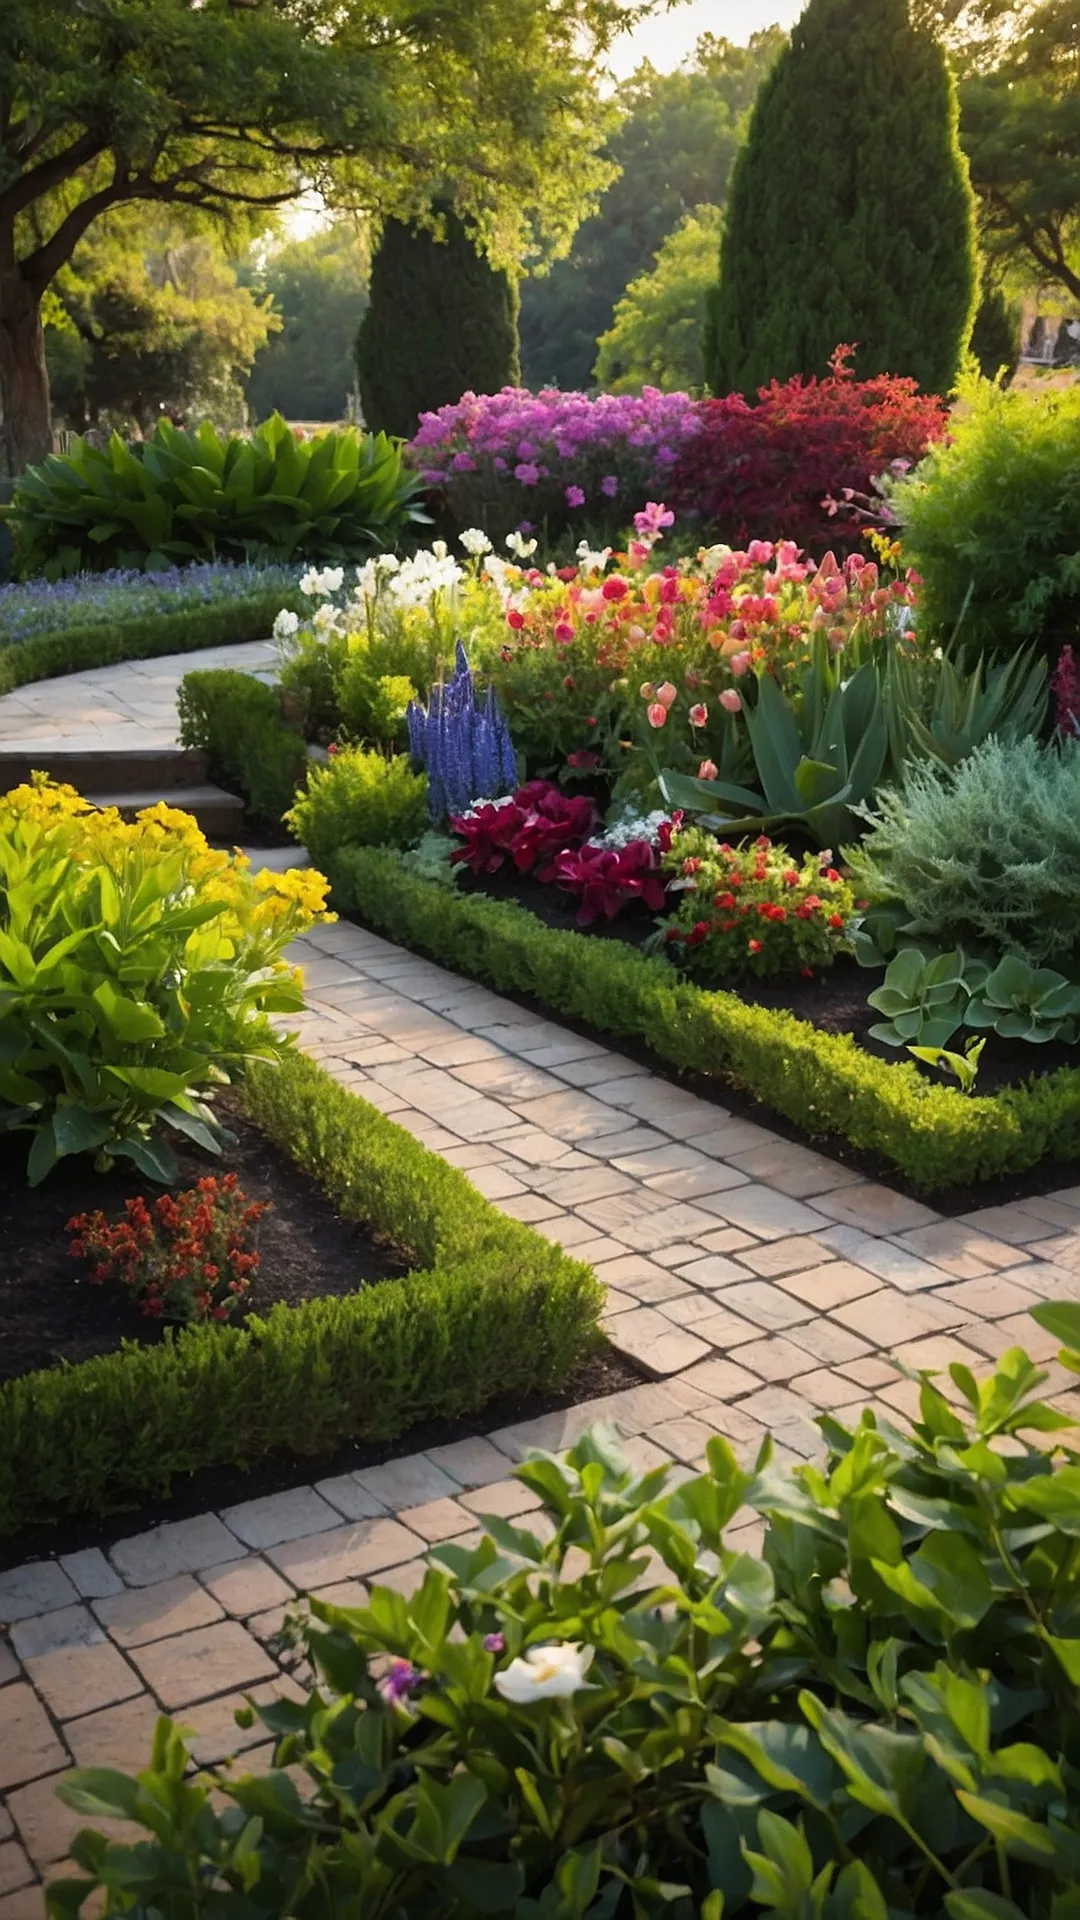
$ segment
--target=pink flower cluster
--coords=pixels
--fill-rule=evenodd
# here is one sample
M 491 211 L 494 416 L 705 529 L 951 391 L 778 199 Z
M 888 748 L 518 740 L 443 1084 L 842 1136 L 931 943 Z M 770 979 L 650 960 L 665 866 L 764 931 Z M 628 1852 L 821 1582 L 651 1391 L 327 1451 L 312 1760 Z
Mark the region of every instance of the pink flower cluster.
M 639 901 L 656 913 L 666 905 L 667 878 L 661 868 L 661 858 L 671 847 L 671 825 L 661 826 L 657 844 L 638 838 L 619 848 L 592 843 L 559 853 L 554 865 L 559 886 L 579 896 L 578 925 L 588 926 L 601 916 L 610 921 L 628 904 Z
M 451 829 L 465 843 L 451 853 L 451 863 L 466 862 L 474 874 L 494 873 L 503 866 L 508 855 L 519 873 L 535 872 L 540 880 L 550 880 L 555 876 L 557 856 L 570 844 L 587 838 L 598 822 L 593 802 L 586 797 L 568 795 L 546 780 L 534 780 L 519 788 L 511 798 L 480 803 L 466 814 L 451 816 Z
M 593 519 L 623 513 L 663 481 L 697 427 L 697 414 L 688 396 L 645 387 L 640 395 L 605 394 L 595 397 L 548 388 L 536 394 L 512 387 L 484 397 L 467 392 L 458 403 L 422 415 L 409 455 L 426 484 L 443 488 L 451 512 L 457 499 L 474 504 L 480 491 L 493 487 L 533 520 L 553 513 L 566 520 L 583 510 Z

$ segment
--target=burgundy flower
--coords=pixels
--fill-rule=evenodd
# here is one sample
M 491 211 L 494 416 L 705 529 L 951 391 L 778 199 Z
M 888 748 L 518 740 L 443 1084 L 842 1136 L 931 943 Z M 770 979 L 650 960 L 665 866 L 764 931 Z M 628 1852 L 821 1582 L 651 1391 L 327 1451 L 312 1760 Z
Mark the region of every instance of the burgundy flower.
M 585 844 L 578 851 L 561 851 L 555 862 L 555 876 L 561 888 L 581 896 L 577 919 L 579 925 L 588 925 L 602 916 L 610 920 L 626 905 L 638 900 L 654 911 L 660 911 L 665 903 L 666 881 L 658 866 L 655 849 L 649 841 L 635 840 L 620 849 Z

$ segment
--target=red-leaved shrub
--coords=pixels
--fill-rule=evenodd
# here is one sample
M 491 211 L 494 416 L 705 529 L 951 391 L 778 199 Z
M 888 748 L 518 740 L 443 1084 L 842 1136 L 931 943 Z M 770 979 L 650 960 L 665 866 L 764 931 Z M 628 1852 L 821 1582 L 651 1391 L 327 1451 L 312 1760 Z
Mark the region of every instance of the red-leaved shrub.
M 667 880 L 661 869 L 659 853 L 652 843 L 644 840 L 634 840 L 619 848 L 588 843 L 579 849 L 560 852 L 556 860 L 556 876 L 559 886 L 579 897 L 578 924 L 591 925 L 599 916 L 611 920 L 626 906 L 639 901 L 657 913 L 665 904 Z M 670 826 L 662 830 L 660 852 L 666 852 L 670 844 Z
M 597 818 L 592 801 L 585 796 L 570 796 L 551 783 L 540 779 L 525 784 L 511 797 L 498 801 L 479 801 L 467 814 L 450 816 L 451 829 L 465 843 L 451 852 L 451 864 L 466 862 L 474 874 L 495 873 L 509 857 L 520 874 L 534 872 L 541 881 L 554 878 L 556 856 L 566 847 L 577 845 L 593 831 Z
M 792 539 L 818 556 L 825 547 L 858 548 L 863 532 L 856 515 L 836 511 L 846 494 L 866 496 L 877 475 L 920 460 L 930 443 L 946 435 L 949 411 L 941 398 L 921 394 L 911 378 L 884 375 L 859 382 L 849 364 L 854 348 L 841 345 L 832 358 L 830 374 L 822 379 L 797 377 L 762 388 L 754 406 L 737 393 L 698 404 L 699 430 L 685 442 L 667 487 L 667 498 L 680 512 L 697 511 L 709 531 L 739 547 L 759 535 Z

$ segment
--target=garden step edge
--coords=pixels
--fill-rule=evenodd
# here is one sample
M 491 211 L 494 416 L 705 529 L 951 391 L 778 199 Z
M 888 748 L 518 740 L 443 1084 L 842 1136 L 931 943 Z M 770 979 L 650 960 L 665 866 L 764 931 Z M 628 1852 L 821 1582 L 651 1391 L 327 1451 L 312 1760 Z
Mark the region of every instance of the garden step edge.
M 173 789 L 198 787 L 207 781 L 209 761 L 204 751 L 174 747 L 52 749 L 36 746 L 0 752 L 0 793 L 29 781 L 33 771 L 44 772 L 56 781 L 73 786 L 80 792 L 108 792 L 113 795 L 152 792 L 156 800 L 167 796 Z
M 211 782 L 196 785 L 163 789 L 155 787 L 140 792 L 123 790 L 108 792 L 85 790 L 85 797 L 99 807 L 116 807 L 124 818 L 131 819 L 141 810 L 163 802 L 192 815 L 207 838 L 226 838 L 231 845 L 239 838 L 243 821 L 243 801 Z

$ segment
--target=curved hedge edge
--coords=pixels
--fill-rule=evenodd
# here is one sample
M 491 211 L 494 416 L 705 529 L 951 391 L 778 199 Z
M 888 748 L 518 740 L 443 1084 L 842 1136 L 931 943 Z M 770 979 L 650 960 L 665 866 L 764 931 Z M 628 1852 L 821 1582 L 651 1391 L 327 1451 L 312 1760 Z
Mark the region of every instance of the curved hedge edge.
M 749 1004 L 730 992 L 709 992 L 679 978 L 664 960 L 647 958 L 626 947 L 548 928 L 518 905 L 462 894 L 405 872 L 394 857 L 378 850 L 344 846 L 330 865 L 336 906 L 357 909 L 372 926 L 502 991 L 531 993 L 556 1013 L 583 1020 L 600 1032 L 643 1040 L 666 1062 L 717 1076 L 749 1092 L 814 1136 L 837 1134 L 858 1148 L 879 1153 L 926 1193 L 1026 1169 L 1052 1153 L 1056 1159 L 1080 1152 L 1080 1069 L 1064 1068 L 1040 1081 L 979 1098 L 927 1082 L 911 1062 L 885 1063 L 860 1050 L 852 1037 L 823 1033 L 794 1015 Z
M 411 1247 L 426 1268 L 352 1294 L 278 1307 L 246 1328 L 207 1326 L 183 1330 L 157 1347 L 127 1344 L 118 1352 L 20 1377 L 0 1387 L 0 1537 L 44 1520 L 102 1515 L 149 1498 L 166 1498 L 177 1478 L 209 1466 L 250 1465 L 278 1448 L 317 1458 L 350 1439 L 393 1439 L 417 1422 L 474 1413 L 497 1396 L 558 1390 L 596 1342 L 602 1291 L 591 1272 L 523 1225 L 498 1213 L 457 1171 L 301 1054 L 254 1072 L 244 1091 L 251 1116 L 315 1178 L 340 1211 Z
M 299 597 L 277 587 L 271 592 L 241 597 L 233 601 L 145 615 L 117 624 L 101 623 L 61 629 L 0 646 L 0 695 L 31 682 L 117 663 L 269 638 L 274 619 L 283 606 L 299 610 Z

